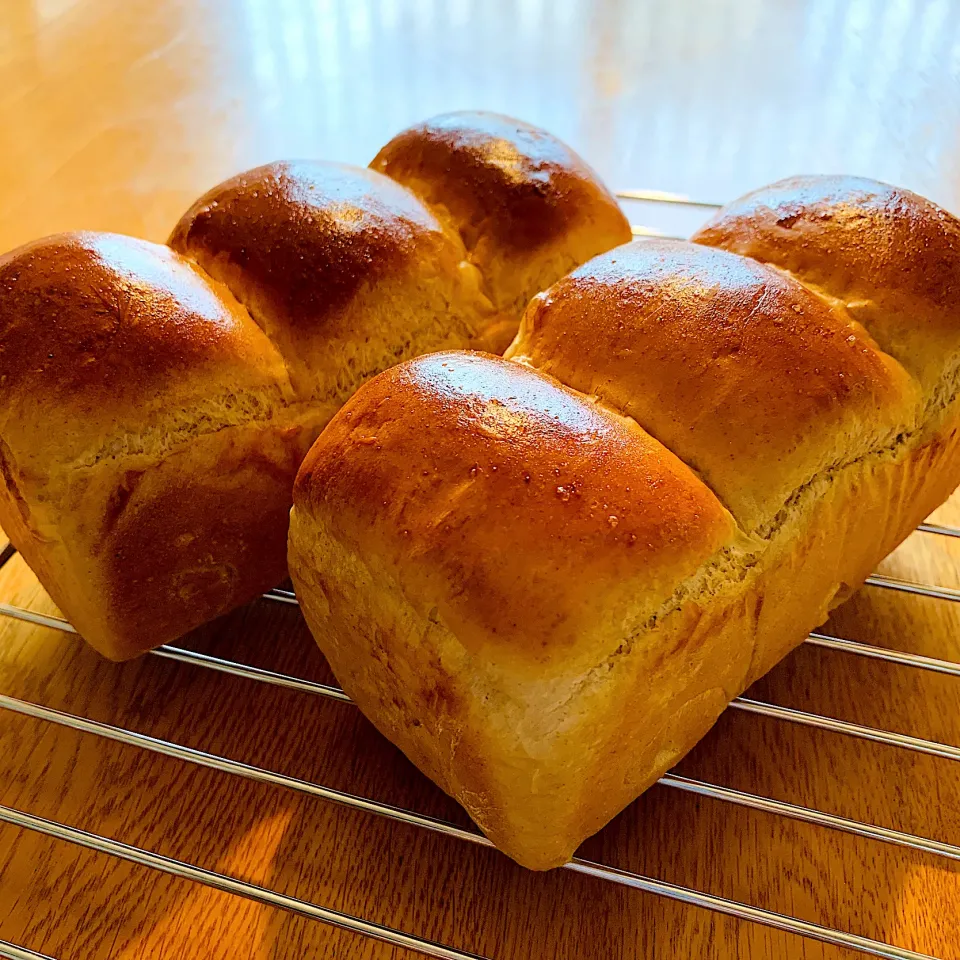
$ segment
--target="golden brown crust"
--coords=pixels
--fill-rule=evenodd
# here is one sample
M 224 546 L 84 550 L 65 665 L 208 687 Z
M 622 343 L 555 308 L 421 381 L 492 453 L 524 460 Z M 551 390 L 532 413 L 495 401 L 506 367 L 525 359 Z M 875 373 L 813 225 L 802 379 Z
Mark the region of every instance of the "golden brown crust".
M 335 410 L 365 379 L 407 357 L 450 347 L 485 346 L 501 351 L 517 329 L 519 306 L 504 314 L 486 298 L 484 278 L 469 260 L 458 231 L 443 225 L 413 192 L 377 172 L 333 163 L 274 163 L 231 178 L 197 201 L 172 231 L 170 248 L 105 234 L 71 234 L 39 241 L 0 259 L 0 374 L 5 402 L 0 410 L 0 519 L 71 621 L 103 654 L 120 659 L 166 641 L 250 598 L 282 578 L 292 478 L 306 449 Z M 529 142 L 528 172 L 538 165 L 548 201 L 569 207 L 535 252 L 527 249 L 520 271 L 531 291 L 597 240 L 592 218 L 609 216 L 611 201 L 585 165 L 547 137 L 521 125 L 513 131 Z M 574 227 L 570 204 L 588 199 L 591 191 L 607 200 L 591 204 Z M 485 204 L 491 195 L 480 180 L 467 184 Z M 523 214 L 525 200 L 512 199 L 513 215 Z
M 304 460 L 294 490 L 295 509 L 322 523 L 362 553 L 375 552 L 415 606 L 438 606 L 438 614 L 469 650 L 536 665 L 538 670 L 560 663 L 565 670 L 582 655 L 580 645 L 597 618 L 634 605 L 641 583 L 646 603 L 634 616 L 649 616 L 672 595 L 676 585 L 734 534 L 731 517 L 685 466 L 633 423 L 590 403 L 547 377 L 483 354 L 449 353 L 415 359 L 376 377 L 340 411 Z M 616 593 L 598 589 L 610 583 L 620 583 Z
M 0 411 L 0 432 L 21 465 L 31 464 L 38 475 L 55 471 L 58 464 L 97 459 L 112 443 L 119 448 L 135 445 L 154 424 L 171 421 L 178 409 L 205 406 L 211 426 L 236 421 L 235 406 L 255 404 L 260 416 L 267 417 L 293 399 L 283 360 L 227 290 L 213 286 L 189 262 L 162 246 L 116 234 L 74 233 L 45 238 L 0 257 L 0 377 L 4 386 L 4 402 Z M 205 429 L 187 418 L 184 429 Z
M 928 394 L 936 388 L 946 362 L 955 362 L 960 344 L 960 318 L 956 306 L 960 290 L 960 220 L 911 191 L 866 179 L 840 176 L 806 176 L 787 179 L 755 191 L 721 209 L 692 239 L 696 242 L 724 248 L 779 267 L 845 304 L 854 318 L 864 325 L 880 345 L 919 379 Z
M 410 259 L 418 237 L 439 231 L 435 220 L 414 197 L 388 180 L 361 168 L 318 161 L 271 163 L 237 175 L 209 190 L 192 205 L 175 227 L 169 241 L 173 248 L 195 256 L 224 257 L 237 265 L 276 302 L 276 309 L 294 329 L 321 330 L 357 293 L 361 286 Z
M 461 803 L 497 846 L 526 866 L 543 870 L 566 862 L 577 846 L 673 765 L 705 734 L 729 701 L 803 639 L 952 488 L 960 471 L 956 405 L 930 440 L 905 439 L 895 451 L 878 451 L 816 479 L 793 505 L 794 518 L 768 543 L 748 545 L 730 536 L 693 577 L 677 583 L 675 599 L 650 618 L 644 578 L 631 584 L 625 599 L 620 571 L 592 549 L 578 517 L 511 511 L 496 480 L 495 508 L 480 514 L 478 538 L 458 505 L 476 479 L 463 480 L 465 463 L 426 460 L 423 424 L 445 409 L 442 433 L 430 439 L 429 456 L 443 459 L 448 451 L 510 442 L 483 415 L 492 389 L 509 404 L 522 402 L 551 381 L 522 367 L 499 382 L 479 363 L 453 390 L 433 376 L 424 384 L 388 373 L 361 390 L 351 405 L 358 416 L 330 424 L 343 428 L 334 442 L 324 433 L 300 472 L 291 520 L 290 567 L 306 620 L 345 689 L 379 728 Z M 582 436 L 582 457 L 602 483 L 610 460 L 591 457 L 590 435 Z M 506 633 L 484 605 L 490 591 L 511 620 Z M 478 595 L 462 571 L 494 570 Z M 558 546 L 556 566 L 537 563 L 551 542 Z M 399 469 L 398 451 L 415 453 L 408 473 Z M 468 365 L 469 355 L 450 354 L 442 361 Z M 366 449 L 381 444 L 388 463 Z M 557 643 L 559 657 L 536 656 Z M 564 640 L 569 628 L 576 634 L 575 646 Z M 551 522 L 535 533 L 534 518 Z M 669 498 L 672 480 L 657 491 Z M 563 390 L 565 404 L 577 396 Z
M 369 170 L 331 163 L 303 161 L 271 163 L 231 178 L 205 194 L 185 213 L 169 238 L 172 247 L 197 261 L 210 275 L 227 284 L 278 347 L 289 365 L 295 387 L 303 398 L 345 400 L 362 379 L 403 357 L 443 346 L 468 346 L 494 318 L 492 308 L 479 296 L 479 282 L 460 266 L 465 254 L 457 238 L 444 232 L 437 220 L 414 195 L 386 177 Z
M 748 217 L 730 234 L 757 259 L 689 243 L 636 244 L 599 257 L 534 300 L 510 355 L 520 362 L 512 375 L 465 355 L 444 355 L 444 376 L 388 374 L 362 389 L 314 447 L 298 478 L 290 537 L 290 564 L 305 617 L 343 686 L 383 732 L 464 806 L 499 847 L 526 866 L 543 870 L 563 863 L 581 842 L 663 774 L 707 731 L 729 701 L 794 647 L 954 488 L 960 475 L 959 344 L 952 337 L 950 263 L 919 262 L 897 290 L 858 259 L 857 244 L 921 238 L 913 258 L 950 256 L 949 226 L 921 205 L 876 209 L 868 199 L 863 212 L 790 208 L 796 220 L 774 229 L 755 211 L 761 251 L 751 245 Z M 636 571 L 619 565 L 619 545 L 593 541 L 592 513 L 565 512 L 545 499 L 513 499 L 518 469 L 530 476 L 575 468 L 575 488 L 595 511 L 628 470 L 588 429 L 569 447 L 561 435 L 532 436 L 537 469 L 526 469 L 529 418 L 517 410 L 547 384 L 569 404 L 620 426 L 635 451 L 671 450 L 700 471 L 747 529 L 741 534 L 724 511 L 708 516 L 709 490 L 702 486 L 692 511 L 676 496 L 682 472 L 645 471 L 654 496 L 635 514 L 651 522 Z M 684 547 L 654 539 L 670 512 L 699 520 L 682 528 Z M 507 450 L 494 476 L 489 449 Z M 865 277 L 836 279 L 857 266 Z M 825 265 L 806 268 L 815 250 Z
M 165 247 L 112 234 L 67 234 L 31 244 L 0 259 L 0 373 L 5 389 L 0 428 L 0 469 L 3 475 L 0 523 L 82 635 L 104 655 L 120 660 L 165 642 L 247 600 L 283 578 L 286 520 L 292 481 L 301 457 L 320 427 L 314 412 L 291 404 L 294 396 L 281 357 L 226 289 L 211 284 L 191 264 Z
M 482 273 L 495 306 L 516 318 L 530 297 L 591 256 L 630 240 L 630 227 L 616 201 L 591 168 L 574 151 L 542 129 L 502 115 L 479 111 L 463 111 L 442 115 L 403 131 L 381 149 L 370 166 L 412 189 L 460 235 Z
M 32 501 L 25 515 L 17 510 L 24 505 L 0 500 L 0 521 L 12 540 L 83 638 L 109 659 L 124 660 L 179 637 L 195 627 L 261 595 L 286 577 L 285 545 L 292 479 L 316 430 L 308 426 L 306 425 L 233 427 L 201 437 L 154 464 L 118 460 L 103 467 L 72 472 L 55 503 Z
M 0 259 L 0 370 L 6 401 L 0 413 L 1 514 L 15 541 L 64 611 L 92 644 L 110 657 L 122 658 L 163 642 L 249 598 L 282 578 L 292 477 L 309 444 L 340 404 L 368 377 L 410 356 L 442 348 L 487 345 L 502 350 L 515 330 L 519 312 L 506 316 L 492 305 L 457 233 L 444 227 L 414 193 L 382 174 L 334 163 L 274 163 L 231 178 L 199 199 L 175 227 L 168 248 L 108 234 L 70 234 L 37 242 Z
M 750 532 L 771 519 L 796 490 L 818 473 L 890 443 L 916 423 L 918 398 L 913 382 L 894 360 L 879 351 L 865 330 L 790 278 L 748 258 L 679 241 L 641 241 L 597 257 L 537 297 L 527 309 L 519 335 L 506 356 L 522 359 L 583 393 L 598 396 L 629 415 L 697 471 Z
M 587 213 L 582 205 L 598 202 L 614 227 L 623 219 L 615 200 L 590 167 L 575 152 L 545 130 L 509 117 L 484 111 L 463 111 L 440 115 L 401 132 L 381 149 L 370 167 L 401 182 L 431 183 L 430 204 L 442 205 L 457 222 L 470 249 L 477 245 L 480 229 L 484 227 L 492 243 L 502 250 L 530 253 L 562 237 Z
M 78 477 L 62 510 L 69 519 L 101 504 L 102 525 L 89 524 L 91 564 L 85 582 L 85 600 L 93 603 L 93 615 L 109 624 L 109 645 L 97 644 L 99 632 L 85 631 L 82 618 L 75 623 L 82 634 L 112 659 L 125 659 L 180 636 L 195 627 L 252 600 L 286 579 L 286 539 L 292 482 L 304 454 L 318 431 L 310 425 L 291 423 L 233 428 L 204 438 L 143 472 L 119 469 L 103 477 Z M 65 526 L 74 557 L 85 547 L 84 532 Z

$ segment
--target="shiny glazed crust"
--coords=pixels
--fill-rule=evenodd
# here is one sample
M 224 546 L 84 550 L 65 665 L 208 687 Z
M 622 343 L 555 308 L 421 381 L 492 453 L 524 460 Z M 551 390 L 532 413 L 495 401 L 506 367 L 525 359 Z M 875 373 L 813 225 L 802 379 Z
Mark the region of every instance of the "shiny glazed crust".
M 631 244 L 594 259 L 537 297 L 527 309 L 520 332 L 506 356 L 532 365 L 588 395 L 596 395 L 631 416 L 703 476 L 744 527 L 751 532 L 773 516 L 794 491 L 828 468 L 887 444 L 917 423 L 919 390 L 900 364 L 880 351 L 864 327 L 787 276 L 751 259 L 679 241 L 647 241 Z
M 211 276 L 227 284 L 283 354 L 300 397 L 339 405 L 368 377 L 401 359 L 418 353 L 481 341 L 487 327 L 500 319 L 480 291 L 481 282 L 457 237 L 446 231 L 414 195 L 386 177 L 369 170 L 322 162 L 274 163 L 236 176 L 203 195 L 182 218 L 170 236 L 170 245 L 199 264 Z
M 0 523 L 70 621 L 103 655 L 121 660 L 166 642 L 274 586 L 286 575 L 286 537 L 293 479 L 303 456 L 328 419 L 362 381 L 399 361 L 431 350 L 482 345 L 514 335 L 521 310 L 506 315 L 485 294 L 486 283 L 458 235 L 407 188 L 369 169 L 307 161 L 270 164 L 232 178 L 201 197 L 177 223 L 167 247 L 109 234 L 77 233 L 40 240 L 0 258 Z M 562 202 L 588 205 L 590 201 L 573 194 Z
M 192 265 L 165 247 L 115 235 L 73 233 L 34 243 L 0 260 L 0 376 L 6 386 L 0 419 L 0 519 L 6 532 L 77 629 L 104 655 L 123 660 L 256 596 L 284 576 L 283 526 L 290 485 L 301 458 L 319 429 L 314 412 L 296 403 L 283 362 L 270 342 L 225 289 L 211 284 Z
M 575 152 L 544 130 L 499 114 L 480 111 L 461 111 L 439 116 L 401 132 L 384 147 L 369 165 L 401 183 L 418 195 L 452 230 L 458 234 L 485 281 L 484 290 L 508 321 L 488 338 L 484 348 L 501 354 L 517 331 L 513 318 L 518 317 L 531 297 L 589 258 L 631 240 L 630 226 L 615 199 L 593 171 Z
M 721 209 L 692 239 L 697 243 L 720 247 L 781 268 L 820 293 L 843 303 L 851 316 L 865 326 L 883 349 L 902 363 L 917 378 L 928 395 L 942 387 L 944 352 L 956 362 L 960 359 L 960 332 L 956 304 L 960 291 L 960 219 L 908 190 L 861 178 L 838 176 L 788 178 L 756 191 Z M 937 396 L 932 402 L 943 407 L 943 397 Z
M 588 264 L 532 302 L 507 360 L 457 352 L 408 362 L 371 381 L 339 412 L 308 454 L 295 483 L 289 550 L 291 572 L 307 621 L 343 686 L 379 728 L 460 802 L 501 849 L 529 868 L 553 868 L 687 752 L 733 698 L 805 638 L 957 484 L 960 474 L 957 352 L 940 349 L 938 377 L 921 332 L 889 353 L 888 330 L 911 328 L 890 306 L 923 299 L 944 344 L 950 315 L 959 330 L 953 283 L 960 258 L 930 266 L 915 249 L 915 273 L 943 281 L 909 285 L 897 297 L 877 291 L 872 311 L 785 269 L 694 244 L 654 243 L 620 248 Z

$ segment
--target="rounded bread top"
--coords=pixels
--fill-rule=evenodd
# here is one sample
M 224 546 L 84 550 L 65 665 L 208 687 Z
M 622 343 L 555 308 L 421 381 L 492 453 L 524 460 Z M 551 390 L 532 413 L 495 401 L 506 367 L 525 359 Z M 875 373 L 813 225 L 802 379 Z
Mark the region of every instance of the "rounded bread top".
M 446 233 L 433 215 L 408 189 L 369 169 L 316 161 L 270 163 L 233 177 L 209 191 L 186 212 L 170 236 L 171 247 L 196 260 L 205 271 L 227 284 L 279 348 L 289 365 L 296 388 L 308 397 L 316 392 L 318 382 L 336 378 L 336 371 L 330 371 L 330 341 L 362 342 L 377 333 L 378 316 L 369 320 L 374 329 L 362 329 L 363 319 L 388 310 L 401 292 L 397 286 L 440 282 L 453 291 L 463 251 L 458 241 Z
M 721 209 L 692 239 L 696 242 L 730 250 L 773 265 L 842 303 L 888 353 L 897 358 L 921 383 L 928 396 L 941 393 L 943 374 L 954 375 L 960 352 L 960 220 L 928 200 L 908 190 L 867 179 L 847 176 L 801 176 L 786 179 L 748 194 Z
M 403 131 L 382 148 L 370 166 L 409 187 L 458 232 L 487 281 L 491 297 L 498 308 L 522 310 L 527 300 L 544 286 L 593 255 L 630 240 L 630 226 L 612 194 L 589 165 L 562 141 L 538 127 L 499 114 L 480 111 L 462 111 L 440 115 Z
M 432 609 L 467 647 L 486 648 L 491 657 L 574 664 L 582 653 L 595 659 L 598 634 L 619 644 L 622 634 L 611 626 L 617 618 L 645 619 L 670 600 L 678 584 L 733 536 L 734 522 L 707 488 L 681 462 L 634 423 L 592 403 L 548 377 L 517 364 L 479 353 L 447 352 L 418 358 L 388 370 L 363 386 L 329 424 L 302 464 L 294 489 L 294 510 L 322 525 L 339 541 L 358 551 L 375 573 L 394 577 L 407 597 L 428 617 Z
M 33 462 L 40 473 L 53 470 L 53 463 L 92 462 L 118 446 L 133 452 L 160 422 L 171 426 L 186 417 L 193 422 L 179 425 L 198 433 L 253 416 L 266 418 L 293 398 L 290 383 L 280 356 L 229 292 L 200 274 L 193 265 L 165 246 L 115 234 L 77 232 L 35 241 L 0 257 L 0 377 L 5 397 L 0 434 L 22 468 Z

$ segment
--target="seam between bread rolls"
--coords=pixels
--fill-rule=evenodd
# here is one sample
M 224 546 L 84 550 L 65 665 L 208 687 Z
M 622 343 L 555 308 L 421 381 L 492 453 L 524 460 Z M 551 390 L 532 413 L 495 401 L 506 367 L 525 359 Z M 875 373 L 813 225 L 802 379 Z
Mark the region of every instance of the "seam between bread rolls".
M 437 198 L 434 186 L 428 181 L 417 178 L 410 178 L 403 182 L 395 181 L 415 196 L 436 219 L 446 233 L 455 238 L 466 254 L 466 258 L 460 263 L 475 271 L 478 278 L 478 288 L 483 297 L 493 306 L 495 301 L 489 279 L 476 263 L 476 246 L 487 230 L 485 221 L 471 225 L 471 232 L 475 235 L 472 243 L 463 223 L 452 213 L 447 205 Z
M 279 396 L 277 406 L 272 407 L 255 394 L 247 393 L 224 398 L 220 401 L 203 401 L 192 405 L 174 425 L 169 422 L 146 424 L 144 429 L 135 434 L 123 431 L 107 437 L 101 445 L 83 456 L 62 465 L 65 471 L 95 467 L 109 460 L 124 457 L 141 457 L 160 460 L 195 440 L 202 439 L 232 428 L 272 424 L 277 424 L 289 418 L 291 427 L 298 424 L 298 414 L 317 406 L 306 402 L 284 403 Z
M 845 472 L 859 470 L 870 464 L 897 460 L 924 441 L 924 429 L 899 434 L 893 443 L 822 471 L 795 490 L 778 513 L 756 531 L 752 538 L 737 523 L 737 529 L 749 541 L 758 544 L 755 552 L 744 551 L 745 566 L 720 569 L 717 559 L 710 559 L 696 574 L 679 584 L 673 596 L 607 659 L 605 664 L 629 652 L 636 637 L 651 629 L 656 623 L 688 603 L 700 604 L 709 588 L 711 576 L 719 575 L 721 584 L 740 590 L 742 584 L 770 553 L 775 552 L 781 539 L 788 542 L 793 539 L 793 529 L 810 511 L 810 507 L 824 498 L 830 486 L 837 482 Z M 952 397 L 940 412 L 946 414 L 956 403 L 958 390 L 955 384 Z M 735 557 L 739 551 L 725 546 L 717 556 Z M 748 675 L 752 674 L 756 642 L 754 636 L 754 650 L 751 654 L 751 667 Z M 738 690 L 729 695 L 730 699 L 742 692 Z M 690 588 L 699 581 L 700 589 Z
M 301 402 L 316 405 L 334 403 L 338 406 L 354 392 L 359 385 L 391 364 L 385 363 L 382 354 L 357 371 L 353 357 L 346 357 L 339 365 L 335 383 L 323 391 L 314 386 L 308 395 L 297 386 L 298 380 L 296 369 L 285 348 L 271 333 L 271 327 L 249 296 L 244 283 L 232 275 L 231 265 L 221 253 L 203 265 L 193 254 L 185 251 L 181 254 L 214 285 L 225 288 L 280 356 L 289 379 Z M 456 302 L 433 280 L 433 296 L 439 295 L 444 307 L 435 311 L 437 322 L 433 326 L 418 330 L 411 328 L 392 352 L 395 363 L 411 354 L 412 341 L 418 336 L 426 341 L 417 348 L 416 353 L 430 352 L 448 347 L 460 347 L 476 341 L 480 331 L 471 328 L 463 310 L 456 309 Z M 450 279 L 459 281 L 458 290 L 465 286 L 462 278 L 465 271 L 469 271 L 474 285 L 487 303 L 482 272 L 468 260 L 457 261 L 458 276 Z M 354 299 L 361 299 L 372 286 L 366 279 Z M 419 204 L 419 198 L 411 195 Z
M 899 365 L 924 395 L 921 380 L 887 349 L 877 341 L 872 332 L 853 316 L 850 309 L 851 301 L 826 291 L 822 287 L 779 265 L 768 261 L 756 260 L 766 267 L 775 271 L 807 289 L 810 293 L 826 302 L 853 326 L 865 332 L 877 351 Z M 924 429 L 930 430 L 937 425 L 945 411 L 952 405 L 960 391 L 960 355 L 957 355 L 944 371 L 933 390 L 926 395 L 918 420 Z M 738 255 L 748 257 L 748 253 Z
M 186 249 L 178 249 L 168 241 L 166 245 L 189 263 L 194 270 L 218 293 L 222 290 L 259 332 L 277 354 L 284 368 L 291 391 L 295 391 L 293 373 L 291 364 L 284 352 L 271 336 L 266 328 L 239 292 L 228 281 L 222 271 L 213 272 L 199 262 L 197 258 Z
M 453 214 L 445 203 L 437 197 L 435 187 L 429 181 L 418 178 L 410 178 L 400 184 L 413 194 L 436 219 L 446 233 L 452 237 L 465 252 L 465 257 L 460 264 L 461 271 L 468 270 L 476 277 L 475 282 L 480 295 L 490 306 L 491 312 L 507 317 L 509 322 L 516 324 L 516 317 L 521 316 L 528 299 L 527 294 L 522 294 L 510 304 L 500 304 L 496 295 L 495 285 L 490 275 L 482 268 L 484 244 L 488 244 L 491 227 L 487 224 L 495 220 L 492 215 L 485 220 L 467 223 Z M 558 277 L 565 275 L 577 267 L 582 261 L 561 247 L 545 258 L 540 265 L 537 289 L 545 289 Z

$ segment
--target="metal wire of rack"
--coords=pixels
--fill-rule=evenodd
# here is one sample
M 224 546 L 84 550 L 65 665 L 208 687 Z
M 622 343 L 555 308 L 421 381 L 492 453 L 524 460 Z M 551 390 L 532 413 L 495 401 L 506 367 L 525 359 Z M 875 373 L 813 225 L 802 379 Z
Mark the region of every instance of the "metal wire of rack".
M 310 902 L 20 810 L 0 805 L 0 822 L 25 829 L 331 925 L 425 955 L 450 960 L 487 960 L 478 955 Z M 38 719 L 55 726 L 114 741 L 222 773 L 293 791 L 324 801 L 484 847 L 493 847 L 483 834 L 437 818 L 172 742 L 0 694 L 0 710 Z M 937 960 L 926 954 L 575 856 L 563 869 L 832 945 L 891 960 Z M 960 846 L 691 778 L 668 773 L 658 781 L 660 786 L 959 862 Z M 959 762 L 960 747 L 741 697 L 729 704 L 731 709 Z M 149 652 L 152 656 L 352 705 L 349 695 L 337 687 L 166 644 Z M 960 664 L 814 632 L 804 640 L 808 645 L 960 678 Z M 865 585 L 951 602 L 960 602 L 960 589 L 873 574 Z M 654 190 L 625 190 L 617 193 L 620 199 L 712 209 L 721 205 Z M 66 620 L 0 602 L 0 615 L 70 634 L 77 633 Z M 0 939 L 0 958 L 7 960 L 56 960 L 24 947 Z M 960 529 L 928 522 L 917 526 L 920 533 L 960 539 Z M 277 588 L 264 594 L 263 601 L 299 606 L 292 591 Z M 633 236 L 683 239 L 643 225 L 634 225 Z M 0 552 L 0 567 L 17 552 L 11 546 Z

